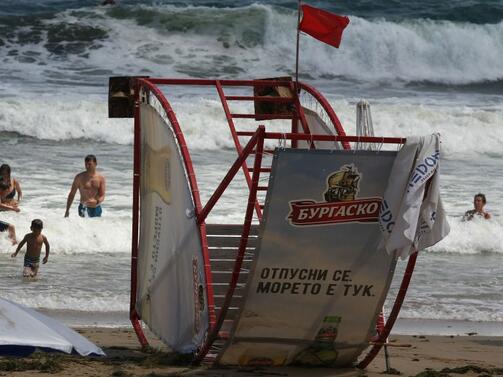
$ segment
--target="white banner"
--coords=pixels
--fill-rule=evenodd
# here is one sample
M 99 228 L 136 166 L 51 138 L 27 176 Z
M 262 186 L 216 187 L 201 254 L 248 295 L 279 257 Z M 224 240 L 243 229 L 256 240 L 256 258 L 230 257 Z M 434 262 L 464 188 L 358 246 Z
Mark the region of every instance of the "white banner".
M 137 310 L 141 318 L 155 334 L 174 350 L 180 352 L 193 352 L 201 343 L 208 326 L 207 297 L 206 299 L 204 267 L 199 231 L 194 216 L 194 205 L 182 158 L 179 152 L 173 132 L 169 126 L 153 107 L 142 103 L 140 110 L 141 117 L 142 157 L 140 207 L 140 234 L 138 267 Z
M 275 152 L 264 215 L 260 230 L 255 262 L 251 272 L 243 307 L 231 333 L 231 337 L 219 360 L 220 364 L 241 365 L 278 365 L 295 364 L 329 366 L 344 366 L 352 363 L 367 346 L 390 285 L 397 259 L 377 247 L 383 237 L 378 224 L 379 208 L 396 152 L 302 150 L 286 149 Z

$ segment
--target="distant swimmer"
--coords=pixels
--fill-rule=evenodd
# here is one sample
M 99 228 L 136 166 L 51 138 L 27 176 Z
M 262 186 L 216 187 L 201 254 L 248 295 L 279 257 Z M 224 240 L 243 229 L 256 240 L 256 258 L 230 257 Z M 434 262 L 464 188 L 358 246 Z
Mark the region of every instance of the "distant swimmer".
M 0 210 L 9 210 L 19 212 L 18 205 L 22 197 L 22 193 L 19 181 L 11 177 L 11 170 L 9 164 L 2 164 L 0 167 Z M 16 193 L 17 195 L 17 201 L 16 198 Z
M 8 236 L 14 246 L 17 243 L 14 225 L 12 225 L 6 222 L 2 221 L 0 221 L 0 232 L 3 232 L 8 231 Z
M 85 165 L 86 171 L 80 173 L 75 176 L 71 189 L 67 199 L 67 203 L 65 217 L 68 217 L 70 208 L 73 202 L 76 191 L 79 190 L 80 196 L 80 203 L 78 209 L 79 216 L 84 217 L 101 217 L 102 211 L 101 204 L 104 200 L 105 196 L 105 180 L 104 176 L 96 171 L 97 161 L 96 157 L 93 155 L 87 155 L 85 158 Z
M 32 221 L 30 228 L 32 232 L 25 235 L 23 239 L 19 244 L 15 252 L 10 256 L 15 258 L 26 242 L 27 246 L 24 261 L 23 276 L 32 278 L 36 276 L 38 272 L 40 261 L 40 257 L 42 245 L 45 245 L 45 256 L 43 259 L 43 264 L 47 263 L 50 251 L 50 245 L 45 235 L 42 235 L 43 223 L 40 219 L 36 219 Z
M 17 202 L 11 202 L 9 201 L 3 202 L 3 198 L 1 201 L 0 199 L 0 211 L 11 211 L 20 212 L 20 210 L 17 205 Z M 5 193 L 9 191 L 9 186 L 6 182 L 0 181 L 0 198 L 5 195 Z
M 473 216 L 478 216 L 483 218 L 486 219 L 490 219 L 491 217 L 490 213 L 486 212 L 484 209 L 484 207 L 486 203 L 486 198 L 484 194 L 480 193 L 479 193 L 474 196 L 474 209 L 472 210 L 466 211 L 463 217 L 463 221 L 467 221 L 471 220 L 475 217 Z
M 114 5 L 117 3 L 113 0 L 105 0 L 100 4 L 103 6 L 110 5 Z

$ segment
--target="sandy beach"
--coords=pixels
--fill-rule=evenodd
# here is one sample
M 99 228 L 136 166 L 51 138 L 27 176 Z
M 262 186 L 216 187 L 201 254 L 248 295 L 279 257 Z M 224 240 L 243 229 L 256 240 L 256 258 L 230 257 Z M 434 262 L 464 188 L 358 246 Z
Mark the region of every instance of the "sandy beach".
M 105 328 L 87 328 L 77 330 L 103 348 L 108 356 L 103 358 L 87 358 L 57 354 L 36 353 L 27 358 L 0 358 L 0 376 L 123 376 L 242 376 L 375 376 L 386 374 L 383 351 L 381 352 L 371 365 L 364 371 L 355 369 L 289 368 L 264 369 L 260 368 L 227 368 L 191 367 L 185 358 L 170 353 L 158 342 L 153 342 L 154 350 L 150 352 L 142 352 L 133 331 L 128 328 L 115 329 Z M 389 347 L 391 374 L 410 376 L 489 376 L 503 375 L 503 337 L 492 337 L 472 335 L 460 336 L 399 335 L 392 337 Z

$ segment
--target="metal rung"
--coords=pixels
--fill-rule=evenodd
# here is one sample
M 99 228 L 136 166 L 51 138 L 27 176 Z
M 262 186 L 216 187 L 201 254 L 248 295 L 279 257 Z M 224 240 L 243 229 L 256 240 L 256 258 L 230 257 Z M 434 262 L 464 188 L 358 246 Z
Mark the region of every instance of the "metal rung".
M 268 186 L 257 186 L 257 190 L 262 191 L 266 191 L 268 190 Z
M 234 101 L 232 100 L 239 101 L 255 101 L 266 102 L 287 103 L 291 103 L 295 99 L 291 97 L 282 97 L 260 96 L 226 96 L 225 99 L 227 100 Z
M 272 168 L 261 168 L 260 167 L 259 172 L 270 173 L 272 170 Z M 251 172 L 251 174 L 254 170 L 253 168 L 249 168 L 249 172 Z
M 239 118 L 254 119 L 256 118 L 262 120 L 266 120 L 287 119 L 291 119 L 295 116 L 292 114 L 229 114 L 234 118 Z
M 219 331 L 218 335 L 218 339 L 225 340 L 229 339 L 230 335 L 231 334 L 227 331 Z
M 274 153 L 275 149 L 265 149 L 264 148 L 263 153 L 270 153 L 270 154 Z M 253 150 L 249 153 L 252 154 L 256 154 L 256 150 Z

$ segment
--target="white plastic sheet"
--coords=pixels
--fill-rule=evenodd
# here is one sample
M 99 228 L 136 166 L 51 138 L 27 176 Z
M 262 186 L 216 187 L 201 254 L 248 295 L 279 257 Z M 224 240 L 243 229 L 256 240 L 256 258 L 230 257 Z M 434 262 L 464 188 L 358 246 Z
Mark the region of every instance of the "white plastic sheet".
M 76 332 L 57 321 L 34 310 L 8 300 L 0 298 L 0 346 L 13 346 L 47 348 L 67 353 L 76 352 L 82 356 L 95 355 L 105 356 L 105 354 L 100 348 Z

